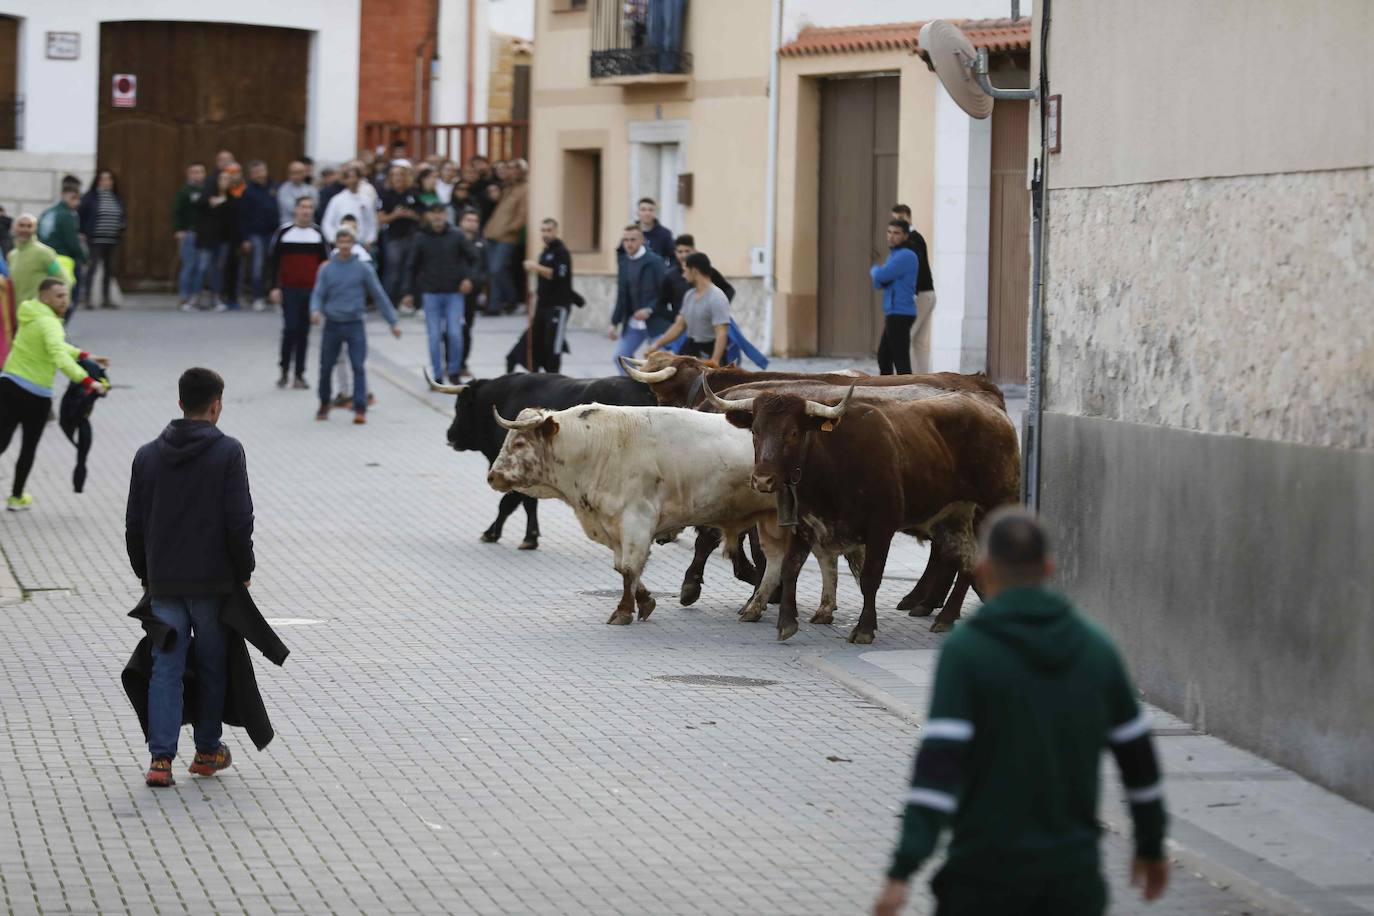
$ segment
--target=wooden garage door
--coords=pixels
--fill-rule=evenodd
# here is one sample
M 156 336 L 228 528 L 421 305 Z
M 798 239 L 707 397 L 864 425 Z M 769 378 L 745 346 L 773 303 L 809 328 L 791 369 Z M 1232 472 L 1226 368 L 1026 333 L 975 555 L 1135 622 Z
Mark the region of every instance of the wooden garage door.
M 171 204 L 189 162 L 200 160 L 211 166 L 217 149 L 230 149 L 242 164 L 257 157 L 267 162 L 275 179 L 283 175 L 287 163 L 304 152 L 309 35 L 306 31 L 214 23 L 133 21 L 102 24 L 100 46 L 98 165 L 115 171 L 129 219 L 117 267 L 124 286 L 137 289 L 169 289 L 174 280 L 175 248 L 171 233 Z M 130 109 L 112 107 L 111 80 L 117 72 L 137 76 L 137 107 Z
M 1027 184 L 1027 135 L 1029 103 L 999 101 L 994 107 L 992 118 L 988 328 L 988 374 L 997 383 L 1025 383 L 1027 376 L 1027 349 L 1030 282 L 1030 199 Z
M 822 84 L 819 247 L 818 258 L 818 344 L 821 355 L 861 357 L 875 354 L 882 323 L 881 295 L 870 287 L 869 266 L 887 256 L 886 225 L 896 196 L 898 155 L 899 77 L 883 77 L 825 80 Z

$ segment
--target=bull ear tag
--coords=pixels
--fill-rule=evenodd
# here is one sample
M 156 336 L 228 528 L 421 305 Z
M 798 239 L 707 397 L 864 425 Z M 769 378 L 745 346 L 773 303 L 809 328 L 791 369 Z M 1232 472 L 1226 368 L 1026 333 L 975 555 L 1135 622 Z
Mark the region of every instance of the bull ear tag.
M 840 421 L 839 419 L 835 419 L 831 420 L 827 420 L 821 425 L 820 430 L 827 432 L 833 431 L 836 428 Z

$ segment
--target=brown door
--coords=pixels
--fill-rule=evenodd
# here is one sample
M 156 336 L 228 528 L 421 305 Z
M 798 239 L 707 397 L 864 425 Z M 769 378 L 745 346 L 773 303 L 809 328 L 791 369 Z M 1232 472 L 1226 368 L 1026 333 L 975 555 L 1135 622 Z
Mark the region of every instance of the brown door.
M 21 108 L 17 91 L 18 37 L 18 19 L 8 16 L 0 16 L 0 149 L 16 149 L 18 144 L 18 119 Z
M 263 158 L 275 180 L 283 176 L 288 162 L 304 152 L 309 33 L 305 31 L 214 23 L 133 21 L 101 24 L 97 166 L 115 171 L 129 223 L 118 252 L 117 274 L 128 289 L 168 289 L 173 285 L 176 253 L 171 224 L 171 205 L 188 163 L 199 160 L 213 168 L 213 157 L 220 148 L 232 151 L 241 163 Z M 137 103 L 135 108 L 113 108 L 111 91 L 113 74 L 133 74 L 137 79 Z
M 875 354 L 882 323 L 881 294 L 871 288 L 869 267 L 887 256 L 886 227 L 891 207 L 896 200 L 898 149 L 899 85 L 898 77 L 872 77 L 868 78 L 824 80 L 822 87 L 818 277 L 818 348 L 821 355 L 863 357 Z
M 1025 383 L 1027 376 L 1027 350 L 1030 271 L 1030 199 L 1027 184 L 1027 153 L 1028 103 L 999 101 L 994 107 L 992 117 L 988 329 L 988 374 L 997 383 Z

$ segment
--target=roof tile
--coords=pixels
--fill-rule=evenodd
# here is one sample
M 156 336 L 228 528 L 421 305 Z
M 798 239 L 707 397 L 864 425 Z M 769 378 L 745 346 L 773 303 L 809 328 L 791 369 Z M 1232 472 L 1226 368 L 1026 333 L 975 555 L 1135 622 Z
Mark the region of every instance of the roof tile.
M 781 56 L 794 57 L 900 50 L 921 54 L 918 38 L 923 22 L 908 22 L 858 26 L 824 27 L 809 26 L 802 29 L 797 38 L 778 49 Z M 1030 50 L 1031 20 L 1027 17 L 1017 20 L 1003 19 L 949 20 L 964 30 L 975 47 L 985 47 L 992 51 L 1026 51 Z

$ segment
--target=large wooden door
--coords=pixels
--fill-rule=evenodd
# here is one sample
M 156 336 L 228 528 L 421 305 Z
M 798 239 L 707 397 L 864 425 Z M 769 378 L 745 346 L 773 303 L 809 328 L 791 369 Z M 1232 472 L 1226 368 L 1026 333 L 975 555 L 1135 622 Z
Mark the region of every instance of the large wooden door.
M 18 54 L 18 19 L 10 16 L 0 16 L 0 149 L 15 149 L 18 145 L 18 121 L 21 109 L 17 88 Z
M 822 85 L 818 278 L 818 348 L 821 355 L 861 357 L 875 354 L 882 323 L 881 295 L 872 289 L 868 268 L 887 256 L 886 227 L 896 196 L 898 159 L 899 77 L 882 77 L 825 80 Z
M 1030 276 L 1030 198 L 1027 186 L 1027 138 L 1029 103 L 999 101 L 994 107 L 992 117 L 988 327 L 988 374 L 997 383 L 1025 383 L 1027 378 L 1027 354 Z
M 309 37 L 308 31 L 213 23 L 132 21 L 101 24 L 97 166 L 114 170 L 127 211 L 128 227 L 119 250 L 118 274 L 126 288 L 169 289 L 174 281 L 175 251 L 171 226 L 171 204 L 189 162 L 200 160 L 212 168 L 215 152 L 228 148 L 242 164 L 254 158 L 266 161 L 275 180 L 283 176 L 288 162 L 304 153 Z M 137 106 L 130 109 L 112 107 L 111 84 L 116 72 L 137 76 Z

